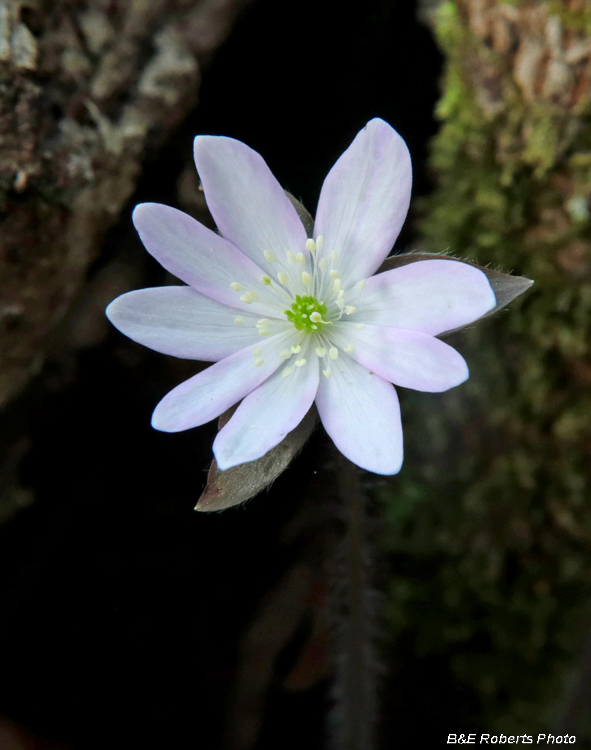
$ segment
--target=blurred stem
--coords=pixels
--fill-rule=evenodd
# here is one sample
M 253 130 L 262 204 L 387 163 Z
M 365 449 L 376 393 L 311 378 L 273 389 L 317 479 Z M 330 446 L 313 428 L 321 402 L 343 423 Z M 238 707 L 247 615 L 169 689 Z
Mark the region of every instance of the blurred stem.
M 339 453 L 336 458 L 336 482 L 339 496 L 344 504 L 345 533 L 342 542 L 338 547 L 334 568 L 333 602 L 336 670 L 333 696 L 336 701 L 331 716 L 332 750 L 373 750 L 376 709 L 376 673 L 373 642 L 375 632 L 374 619 L 373 593 L 370 587 L 369 560 L 367 541 L 366 497 L 361 484 L 359 469 Z

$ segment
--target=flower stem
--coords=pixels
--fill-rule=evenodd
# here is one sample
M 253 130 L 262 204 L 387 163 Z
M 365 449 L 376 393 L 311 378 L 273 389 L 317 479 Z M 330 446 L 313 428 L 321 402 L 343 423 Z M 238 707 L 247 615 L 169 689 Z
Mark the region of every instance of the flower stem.
M 344 505 L 346 530 L 342 543 L 338 546 L 333 572 L 334 579 L 332 609 L 334 617 L 335 655 L 336 665 L 333 692 L 334 705 L 329 718 L 331 729 L 331 750 L 373 750 L 376 718 L 376 688 L 377 668 L 374 645 L 375 635 L 375 597 L 370 585 L 370 560 L 367 547 L 367 534 L 366 497 L 362 487 L 358 468 L 339 453 L 336 462 L 336 482 L 339 495 Z

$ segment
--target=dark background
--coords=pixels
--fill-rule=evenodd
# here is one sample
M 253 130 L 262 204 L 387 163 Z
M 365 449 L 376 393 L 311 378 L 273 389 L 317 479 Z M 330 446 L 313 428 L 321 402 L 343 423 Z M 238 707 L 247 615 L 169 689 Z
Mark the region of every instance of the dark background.
M 31 439 L 20 479 L 35 494 L 36 502 L 0 528 L 0 711 L 48 743 L 59 742 L 70 748 L 220 748 L 235 682 L 240 638 L 261 600 L 305 547 L 316 544 L 313 531 L 295 546 L 286 544 L 282 533 L 322 460 L 323 439 L 318 436 L 270 491 L 240 508 L 217 515 L 199 515 L 192 510 L 204 485 L 215 424 L 177 435 L 158 434 L 148 424 L 157 400 L 196 368 L 141 349 L 111 329 L 106 339 L 75 357 L 51 356 L 43 372 L 6 416 L 7 424 L 26 417 Z M 325 173 L 363 125 L 373 117 L 382 117 L 397 129 L 409 144 L 415 171 L 415 197 L 430 190 L 426 169 L 427 143 L 437 128 L 432 117 L 442 62 L 429 32 L 417 22 L 415 3 L 370 0 L 347 13 L 340 2 L 324 2 L 322 16 L 312 0 L 289 6 L 271 1 L 256 3 L 241 19 L 205 74 L 199 106 L 163 150 L 148 156 L 142 181 L 120 224 L 109 235 L 91 278 L 98 278 L 106 265 L 121 257 L 137 271 L 135 287 L 162 284 L 165 274 L 144 252 L 131 227 L 130 212 L 135 203 L 147 200 L 179 205 L 178 184 L 190 158 L 192 138 L 201 133 L 228 135 L 242 140 L 262 154 L 279 180 L 313 211 Z M 434 738 L 456 729 L 458 695 L 449 687 L 445 661 L 423 665 L 410 655 L 397 661 L 397 685 L 385 680 L 380 734 L 389 741 L 409 742 L 427 719 Z M 322 671 L 308 689 L 285 691 L 282 680 L 297 658 L 307 627 L 305 622 L 283 648 L 270 681 L 267 707 L 257 748 L 323 748 L 330 681 Z M 398 248 L 408 247 L 413 241 L 412 224 L 406 225 Z M 464 696 L 464 716 L 469 714 L 470 696 Z

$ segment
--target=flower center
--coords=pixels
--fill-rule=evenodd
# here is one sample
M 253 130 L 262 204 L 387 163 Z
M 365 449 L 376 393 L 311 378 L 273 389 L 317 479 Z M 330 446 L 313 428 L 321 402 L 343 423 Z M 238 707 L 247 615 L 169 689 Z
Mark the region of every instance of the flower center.
M 287 318 L 294 325 L 297 330 L 307 333 L 315 332 L 319 333 L 327 323 L 323 318 L 327 311 L 327 306 L 318 301 L 314 296 L 304 296 L 296 295 L 290 309 L 284 311 Z

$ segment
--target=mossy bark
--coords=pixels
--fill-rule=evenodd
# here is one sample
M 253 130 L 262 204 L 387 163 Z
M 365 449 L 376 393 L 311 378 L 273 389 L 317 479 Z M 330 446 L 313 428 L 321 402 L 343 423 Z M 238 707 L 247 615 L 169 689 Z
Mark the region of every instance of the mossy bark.
M 478 696 L 483 730 L 519 733 L 548 730 L 557 724 L 569 698 L 563 687 L 569 671 L 579 669 L 575 657 L 589 619 L 589 583 L 591 579 L 591 350 L 591 104 L 591 2 L 503 2 L 499 0 L 453 0 L 426 9 L 447 61 L 437 114 L 442 126 L 432 145 L 431 162 L 437 187 L 419 208 L 419 225 L 426 251 L 442 251 L 535 279 L 534 288 L 506 312 L 449 339 L 467 357 L 472 375 L 466 384 L 445 395 L 403 394 L 407 462 L 398 480 L 380 489 L 390 520 L 383 544 L 392 556 L 394 579 L 390 593 L 390 621 L 396 632 L 409 634 L 415 649 L 424 654 L 447 653 L 458 684 L 468 684 Z

